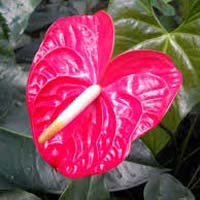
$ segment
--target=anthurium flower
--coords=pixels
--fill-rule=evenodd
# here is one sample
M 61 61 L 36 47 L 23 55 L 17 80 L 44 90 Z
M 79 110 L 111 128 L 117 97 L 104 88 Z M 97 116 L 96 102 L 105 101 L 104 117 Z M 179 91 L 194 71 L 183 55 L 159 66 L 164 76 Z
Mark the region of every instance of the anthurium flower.
M 179 89 L 182 81 L 181 74 L 176 68 L 170 58 L 163 53 L 150 50 L 131 50 L 111 59 L 114 42 L 114 26 L 111 18 L 105 11 L 100 11 L 93 15 L 88 15 L 65 17 L 59 19 L 52 24 L 48 30 L 40 47 L 34 58 L 28 80 L 27 87 L 27 101 L 34 141 L 42 157 L 53 167 L 67 177 L 76 178 L 103 173 L 115 167 L 124 160 L 130 150 L 131 143 L 158 124 L 167 111 Z M 46 132 L 54 133 L 45 139 L 41 134 Z M 60 125 L 58 121 L 64 123 Z

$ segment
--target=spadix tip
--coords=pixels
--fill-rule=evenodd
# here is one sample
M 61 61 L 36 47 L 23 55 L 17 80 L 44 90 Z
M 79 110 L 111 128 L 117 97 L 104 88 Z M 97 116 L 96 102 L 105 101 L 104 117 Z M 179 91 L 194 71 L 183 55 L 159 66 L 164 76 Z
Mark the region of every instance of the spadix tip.
M 64 128 L 65 125 L 64 124 L 60 119 L 56 119 L 51 125 L 50 123 L 50 126 L 46 129 L 44 131 L 39 137 L 38 141 L 41 145 L 43 143 L 52 137 L 63 128 Z

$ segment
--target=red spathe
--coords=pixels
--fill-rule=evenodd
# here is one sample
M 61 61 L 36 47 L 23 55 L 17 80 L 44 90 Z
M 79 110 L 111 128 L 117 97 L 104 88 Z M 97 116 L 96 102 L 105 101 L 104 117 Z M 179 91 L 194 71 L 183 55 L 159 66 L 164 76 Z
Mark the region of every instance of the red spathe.
M 94 15 L 89 15 L 66 17 L 59 19 L 51 25 L 47 32 L 43 41 L 33 61 L 27 85 L 27 100 L 28 108 L 34 140 L 37 147 L 43 158 L 51 165 L 64 175 L 71 178 L 76 178 L 103 173 L 115 167 L 126 158 L 129 152 L 132 141 L 139 137 L 157 125 L 168 110 L 181 85 L 182 79 L 181 73 L 177 70 L 170 58 L 166 55 L 162 53 L 150 50 L 139 50 L 126 52 L 111 60 L 113 48 L 114 38 L 114 29 L 111 17 L 102 10 Z M 82 93 L 87 88 L 94 84 L 98 84 L 102 86 L 102 91 L 99 97 L 92 103 L 75 119 L 68 125 L 54 136 L 43 144 L 38 144 L 38 137 L 74 99 Z

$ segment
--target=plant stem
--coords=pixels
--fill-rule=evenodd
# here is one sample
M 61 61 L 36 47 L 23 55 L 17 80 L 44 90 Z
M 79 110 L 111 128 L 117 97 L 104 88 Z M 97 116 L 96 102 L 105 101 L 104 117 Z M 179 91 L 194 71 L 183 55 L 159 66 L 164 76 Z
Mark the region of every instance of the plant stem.
M 178 148 L 176 138 L 173 132 L 164 125 L 161 123 L 159 125 L 160 129 L 161 128 L 169 135 L 172 140 L 174 144 L 176 153 L 178 152 Z
M 192 177 L 190 180 L 188 184 L 187 187 L 190 188 L 190 186 L 191 186 L 191 189 L 195 184 L 192 185 L 193 182 L 200 170 L 200 164 L 196 170 Z M 197 182 L 199 182 L 197 181 Z M 192 186 L 191 185 L 192 185 Z
M 191 190 L 195 189 L 198 184 L 200 183 L 200 179 L 198 179 L 190 188 Z
M 181 148 L 181 152 L 180 156 L 178 160 L 178 163 L 175 169 L 175 174 L 177 174 L 177 173 L 180 168 L 182 163 L 182 159 L 186 150 L 188 143 L 192 135 L 197 119 L 197 118 L 196 116 L 192 124 L 186 137 Z
M 183 160 L 182 163 L 186 162 L 188 159 L 200 150 L 200 146 L 198 147 L 193 151 L 188 154 Z

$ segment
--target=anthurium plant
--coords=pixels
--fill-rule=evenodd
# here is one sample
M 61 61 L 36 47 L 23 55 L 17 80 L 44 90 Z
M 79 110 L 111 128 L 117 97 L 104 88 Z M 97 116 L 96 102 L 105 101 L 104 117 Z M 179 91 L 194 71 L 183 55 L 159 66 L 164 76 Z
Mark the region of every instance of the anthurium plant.
M 199 64 L 200 16 L 200 0 L 177 0 L 173 1 L 159 0 L 113 0 L 109 1 L 71 0 L 27 0 L 7 1 L 1 0 L 0 5 L 0 190 L 0 199 L 28 199 L 49 200 L 53 199 L 64 200 L 93 200 L 143 199 L 148 200 L 163 199 L 186 199 L 191 200 L 200 198 L 199 120 L 200 80 Z

